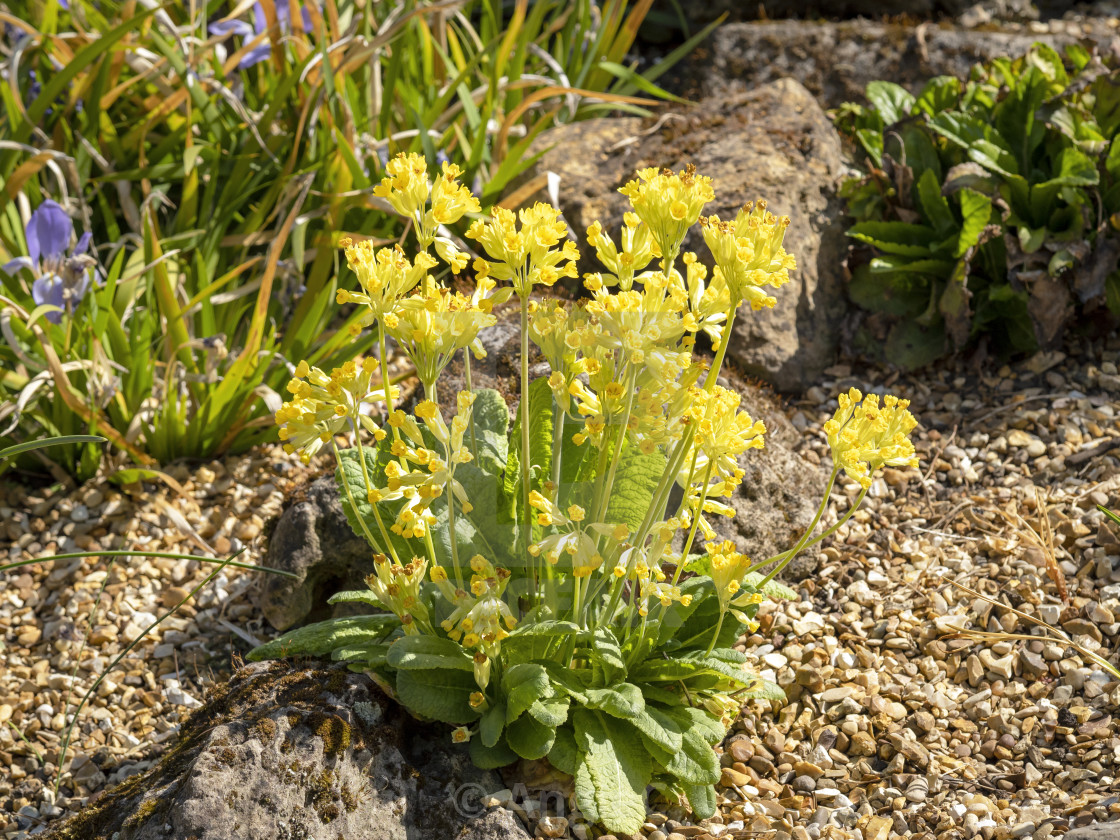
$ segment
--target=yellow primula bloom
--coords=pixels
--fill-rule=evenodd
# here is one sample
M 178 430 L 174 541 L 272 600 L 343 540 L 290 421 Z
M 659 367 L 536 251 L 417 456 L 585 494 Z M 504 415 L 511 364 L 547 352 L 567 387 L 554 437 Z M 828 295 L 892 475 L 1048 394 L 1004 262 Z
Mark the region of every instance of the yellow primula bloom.
M 733 222 L 722 221 L 715 215 L 700 219 L 705 241 L 712 253 L 718 270 L 727 286 L 734 305 L 746 300 L 754 310 L 775 306 L 776 299 L 762 291 L 765 286 L 781 287 L 789 280 L 789 270 L 796 268 L 796 260 L 783 249 L 782 243 L 790 221 L 788 217 L 776 217 L 767 211 L 765 201 L 759 201 L 757 205 L 749 203 L 742 208 Z
M 434 182 L 431 193 L 431 210 L 434 221 L 440 225 L 452 224 L 458 221 L 467 213 L 479 213 L 481 208 L 478 200 L 467 187 L 457 181 L 463 171 L 455 164 L 445 161 L 442 165 L 442 173 Z
M 688 230 L 699 218 L 705 204 L 715 198 L 710 178 L 696 175 L 694 166 L 690 165 L 677 174 L 667 169 L 660 172 L 653 168 L 639 170 L 636 178 L 618 190 L 627 196 L 638 218 L 647 225 L 661 255 L 670 261 L 675 258 Z
M 886 395 L 880 408 L 878 395 L 868 394 L 865 398 L 857 388 L 851 388 L 849 392 L 838 396 L 839 406 L 833 417 L 824 425 L 835 466 L 866 488 L 871 484 L 870 473 L 884 466 L 917 467 L 918 463 L 914 446 L 908 436 L 918 423 L 908 409 L 909 401 Z
M 367 358 L 363 360 L 352 360 L 334 369 L 328 374 L 302 361 L 297 367 L 295 378 L 289 382 L 288 389 L 294 399 L 284 403 L 274 416 L 279 428 L 279 437 L 289 454 L 299 451 L 304 464 L 334 436 L 350 429 L 363 429 L 379 441 L 385 437 L 385 433 L 369 415 L 373 405 L 384 400 L 384 391 L 379 381 L 373 381 L 378 366 L 376 360 Z M 399 396 L 399 389 L 394 386 L 390 390 L 391 397 Z
M 721 611 L 727 610 L 733 597 L 738 593 L 742 580 L 751 564 L 750 559 L 738 552 L 730 540 L 717 543 L 708 543 L 706 547 L 709 560 L 710 574 L 716 589 Z
M 467 231 L 466 236 L 479 242 L 491 261 L 476 259 L 475 268 L 479 276 L 511 282 L 517 296 L 524 297 L 537 285 L 553 286 L 561 277 L 577 277 L 576 261 L 579 256 L 577 245 L 567 238 L 567 226 L 561 219 L 559 210 L 548 204 L 538 203 L 529 208 L 523 208 L 516 214 L 506 208 L 494 207 L 489 221 L 476 220 Z
M 348 266 L 356 273 L 362 291 L 357 293 L 339 289 L 337 296 L 337 303 L 354 303 L 368 307 L 368 314 L 363 320 L 363 326 L 382 319 L 391 312 L 402 298 L 414 289 L 437 263 L 435 259 L 425 253 L 418 254 L 414 262 L 408 261 L 399 245 L 392 248 L 376 248 L 369 239 L 355 244 L 346 240 L 345 252 Z
M 401 153 L 392 158 L 386 165 L 387 176 L 373 189 L 374 195 L 385 199 L 402 215 L 408 217 L 416 217 L 426 205 L 429 196 L 430 186 L 427 163 L 423 156 L 413 153 Z
M 470 561 L 474 572 L 470 583 L 471 593 L 457 593 L 456 608 L 440 625 L 450 638 L 468 648 L 477 648 L 475 663 L 480 664 L 478 653 L 483 654 L 483 659 L 496 657 L 500 650 L 500 644 L 518 623 L 502 597 L 511 576 L 507 569 L 494 567 L 478 554 Z M 476 679 L 481 689 L 486 687 L 485 679 L 479 679 L 480 675 L 476 670 Z M 490 671 L 485 667 L 485 677 Z
M 623 290 L 629 290 L 632 286 L 636 275 L 647 267 L 652 260 L 661 255 L 650 229 L 635 213 L 626 213 L 620 237 L 621 251 L 603 230 L 602 225 L 596 220 L 587 230 L 588 243 L 595 248 L 598 259 L 611 273 L 606 275 L 587 275 L 590 280 L 586 286 L 594 292 L 604 285 L 610 286 L 617 285 Z
M 480 330 L 495 323 L 497 319 L 463 294 L 432 286 L 400 301 L 391 316 L 384 321 L 388 333 L 397 341 L 416 367 L 420 381 L 430 388 L 457 351 L 470 346 L 477 358 L 485 354 L 477 338 Z
M 408 636 L 424 631 L 430 633 L 428 610 L 420 594 L 420 587 L 423 582 L 427 567 L 427 560 L 416 556 L 409 564 L 399 565 L 393 562 L 382 553 L 374 556 L 374 573 L 366 577 L 365 582 L 384 607 L 402 619 L 402 626 Z
M 686 414 L 690 418 L 694 444 L 702 456 L 697 463 L 697 473 L 701 474 L 710 462 L 713 467 L 713 476 L 721 479 L 741 473 L 736 457 L 750 449 L 764 447 L 765 424 L 761 421 L 754 421 L 748 413 L 739 411 L 741 395 L 716 385 L 711 391 L 694 387 L 690 395 L 692 403 Z

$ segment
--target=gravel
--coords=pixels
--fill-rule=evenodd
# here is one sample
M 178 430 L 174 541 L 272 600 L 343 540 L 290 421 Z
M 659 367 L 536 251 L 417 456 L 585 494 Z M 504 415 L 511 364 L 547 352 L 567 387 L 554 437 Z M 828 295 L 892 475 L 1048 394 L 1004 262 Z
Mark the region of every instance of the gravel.
M 778 708 L 750 702 L 723 745 L 717 816 L 696 826 L 682 807 L 659 805 L 641 832 L 651 840 L 769 837 L 773 840 L 1058 837 L 1073 827 L 1120 818 L 1120 741 L 1112 725 L 1120 684 L 1071 644 L 1115 660 L 1120 638 L 1120 530 L 1106 523 L 1096 504 L 1120 507 L 1120 339 L 1104 344 L 1075 344 L 1010 365 L 947 362 L 915 376 L 839 365 L 787 413 L 806 432 L 801 450 L 806 459 L 829 463 L 821 424 L 832 414 L 832 395 L 851 386 L 908 397 L 921 423 L 916 435 L 921 471 L 883 470 L 862 509 L 810 558 L 816 568 L 797 588 L 799 601 L 764 606 L 759 632 L 740 643 L 757 670 L 786 689 L 790 702 Z M 0 593 L 0 800 L 5 838 L 23 838 L 149 764 L 174 740 L 179 722 L 229 670 L 233 658 L 264 633 L 248 596 L 254 574 L 227 569 L 195 600 L 143 641 L 101 686 L 80 718 L 57 800 L 52 793 L 62 733 L 77 700 L 114 656 L 168 605 L 176 602 L 212 569 L 194 561 L 136 559 L 129 562 L 65 561 L 10 572 Z M 121 547 L 219 554 L 245 545 L 247 561 L 259 559 L 266 524 L 309 470 L 269 446 L 247 455 L 169 472 L 183 493 L 153 483 L 129 490 L 95 482 L 70 493 L 0 487 L 0 558 Z M 530 799 L 514 807 L 541 837 L 594 837 L 572 812 L 543 815 Z M 856 492 L 841 479 L 824 523 L 836 522 Z M 955 584 L 1061 628 L 1065 640 Z M 539 788 L 565 784 L 546 772 Z M 970 631 L 1002 634 L 978 641 Z

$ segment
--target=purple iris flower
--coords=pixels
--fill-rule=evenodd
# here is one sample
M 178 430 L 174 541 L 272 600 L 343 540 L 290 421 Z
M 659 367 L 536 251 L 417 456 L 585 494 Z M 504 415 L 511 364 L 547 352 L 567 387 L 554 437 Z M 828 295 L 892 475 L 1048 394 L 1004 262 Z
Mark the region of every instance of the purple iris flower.
M 36 276 L 32 289 L 32 298 L 37 305 L 49 304 L 59 308 L 46 314 L 48 321 L 59 324 L 64 310 L 69 315 L 87 293 L 92 281 L 91 267 L 96 263 L 87 253 L 92 234 L 85 232 L 68 256 L 67 252 L 73 233 L 73 222 L 61 206 L 52 200 L 46 200 L 32 213 L 25 230 L 28 256 L 14 258 L 0 267 L 6 274 L 13 274 L 24 268 L 30 269 Z
M 236 35 L 249 40 L 267 31 L 268 23 L 261 2 L 256 2 L 253 7 L 253 25 L 237 19 L 219 21 L 209 25 L 208 30 L 212 35 L 227 36 Z M 243 70 L 269 58 L 271 51 L 271 42 L 266 40 L 253 48 L 238 62 L 239 69 Z M 293 30 L 290 9 L 288 0 L 276 0 L 274 5 L 276 17 L 281 31 L 285 33 Z M 300 30 L 306 32 L 312 32 L 312 22 L 308 9 L 301 5 Z

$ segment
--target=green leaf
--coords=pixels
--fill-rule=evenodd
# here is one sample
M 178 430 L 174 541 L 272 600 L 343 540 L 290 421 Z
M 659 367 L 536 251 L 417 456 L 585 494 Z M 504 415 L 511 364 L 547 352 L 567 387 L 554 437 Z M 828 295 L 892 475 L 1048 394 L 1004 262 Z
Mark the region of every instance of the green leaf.
M 915 97 L 899 85 L 884 81 L 877 81 L 869 82 L 865 91 L 867 99 L 874 105 L 888 126 L 896 123 L 909 116 L 915 104 Z
M 550 478 L 551 472 L 553 436 L 553 395 L 546 378 L 541 377 L 529 383 L 528 409 L 529 415 L 529 443 L 531 458 L 532 489 L 541 490 L 544 482 Z M 505 492 L 520 503 L 521 495 L 519 488 L 522 476 L 522 433 L 523 407 L 519 405 L 516 419 L 510 434 L 510 450 L 505 472 Z
M 556 736 L 556 728 L 545 724 L 530 715 L 524 715 L 506 726 L 506 741 L 512 750 L 523 758 L 530 760 L 535 760 L 545 757 L 552 749 Z
M 991 201 L 987 196 L 968 188 L 963 188 L 958 192 L 963 220 L 961 226 L 956 249 L 955 256 L 961 257 L 971 248 L 977 245 L 991 217 Z
M 574 714 L 576 743 L 581 752 L 581 769 L 576 778 L 576 794 L 581 810 L 590 815 L 594 814 L 609 831 L 617 833 L 635 833 L 639 831 L 646 818 L 645 792 L 652 775 L 650 757 L 638 740 L 630 736 L 625 725 L 599 713 L 578 708 Z
M 695 732 L 710 745 L 717 745 L 726 735 L 726 731 L 722 723 L 703 710 L 686 705 L 664 709 L 665 714 L 674 720 L 681 729 L 682 733 Z
M 493 746 L 487 746 L 480 739 L 472 738 L 469 743 L 469 754 L 473 764 L 477 767 L 484 770 L 501 768 L 517 762 L 519 757 L 504 741 Z
M 670 754 L 675 753 L 681 749 L 683 738 L 681 730 L 676 721 L 655 706 L 647 705 L 639 714 L 631 718 L 629 722 L 639 730 L 643 736 Z
M 918 109 L 930 116 L 933 116 L 956 106 L 959 100 L 961 89 L 961 81 L 953 76 L 937 76 L 927 82 L 919 94 L 915 103 Z
M 933 170 L 926 169 L 917 180 L 915 187 L 917 198 L 926 219 L 937 233 L 938 237 L 944 237 L 955 231 L 958 225 L 947 200 L 942 193 L 939 179 Z
M 529 714 L 543 724 L 554 728 L 563 725 L 567 720 L 570 702 L 567 697 L 551 697 L 535 701 L 529 708 Z
M 395 641 L 388 652 L 387 660 L 389 665 L 400 670 L 450 669 L 473 673 L 473 660 L 460 645 L 448 639 L 421 634 L 403 636 Z
M 482 716 L 479 726 L 479 734 L 483 744 L 488 747 L 494 747 L 498 743 L 505 725 L 506 708 L 504 703 L 499 702 L 489 707 Z
M 703 820 L 714 816 L 717 806 L 715 788 L 711 785 L 695 785 L 683 782 L 682 786 L 693 812 L 694 820 Z
M 787 699 L 785 692 L 780 686 L 759 677 L 753 680 L 751 684 L 736 695 L 744 701 L 750 700 L 764 700 L 783 704 Z
M 773 579 L 762 585 L 761 591 L 768 597 L 772 599 L 798 600 L 799 596 L 794 590 L 779 581 Z M 758 572 L 751 572 L 743 578 L 745 584 L 756 590 L 763 579 L 763 575 Z
M 865 263 L 856 267 L 849 282 L 848 293 L 854 304 L 872 312 L 881 312 L 889 315 L 914 317 L 922 313 L 928 305 L 929 293 L 928 287 L 929 281 L 923 277 L 906 273 L 897 273 L 892 275 L 874 274 L 869 265 Z
M 10 458 L 23 453 L 53 446 L 83 443 L 106 443 L 106 438 L 96 435 L 66 435 L 25 442 L 8 447 L 0 450 L 0 461 Z
M 618 642 L 612 631 L 606 627 L 599 627 L 591 635 L 591 658 L 593 663 L 602 669 L 603 683 L 608 685 L 612 684 L 625 677 L 626 665 Z
M 548 673 L 542 665 L 535 663 L 521 663 L 513 666 L 506 671 L 502 678 L 502 687 L 506 695 L 507 703 L 506 722 L 510 723 L 531 707 L 538 700 L 554 696 L 554 691 L 551 686 Z
M 396 676 L 396 692 L 399 701 L 411 711 L 418 715 L 451 724 L 466 724 L 478 719 L 479 713 L 469 705 L 470 694 L 478 689 L 473 674 L 458 670 L 434 669 L 430 670 L 398 670 Z
M 569 775 L 575 776 L 580 762 L 580 754 L 575 741 L 574 733 L 571 727 L 565 726 L 557 730 L 553 746 L 548 755 L 549 762 L 558 770 Z
M 856 224 L 848 231 L 847 235 L 857 240 L 873 246 L 884 253 L 897 254 L 904 256 L 921 257 L 930 255 L 933 242 L 937 239 L 937 232 L 928 226 L 901 222 L 870 221 Z
M 870 269 L 872 273 L 902 272 L 929 275 L 936 277 L 947 277 L 951 272 L 955 263 L 948 260 L 926 259 L 919 259 L 913 260 L 905 257 L 889 255 L 875 258 L 871 260 Z
M 715 784 L 720 780 L 721 774 L 719 761 L 713 749 L 700 732 L 694 729 L 683 730 L 681 748 L 673 753 L 669 764 L 664 766 L 667 771 L 683 781 L 694 784 Z
M 327 604 L 346 603 L 363 603 L 381 610 L 383 609 L 381 603 L 375 594 L 372 591 L 368 590 L 351 590 L 338 592 L 328 598 Z
M 585 705 L 589 708 L 602 710 L 615 717 L 631 719 L 640 715 L 645 705 L 641 690 L 637 686 L 630 683 L 621 683 L 613 687 L 587 689 L 586 694 L 587 698 Z
M 1058 157 L 1055 177 L 1043 182 L 1038 186 L 1091 186 L 1099 183 L 1099 175 L 1096 162 L 1075 146 L 1070 146 L 1061 150 Z
M 888 335 L 885 347 L 885 357 L 904 370 L 912 370 L 922 367 L 943 355 L 947 351 L 944 332 L 937 329 L 922 327 L 912 320 L 906 320 L 893 325 Z
M 627 443 L 623 446 L 604 522 L 627 524 L 632 534 L 638 530 L 652 502 L 654 492 L 666 466 L 666 458 L 658 449 L 648 455 Z
M 384 637 L 400 626 L 399 619 L 392 613 L 332 619 L 298 628 L 252 650 L 245 658 L 251 662 L 300 656 L 327 657 L 336 648 L 374 641 Z

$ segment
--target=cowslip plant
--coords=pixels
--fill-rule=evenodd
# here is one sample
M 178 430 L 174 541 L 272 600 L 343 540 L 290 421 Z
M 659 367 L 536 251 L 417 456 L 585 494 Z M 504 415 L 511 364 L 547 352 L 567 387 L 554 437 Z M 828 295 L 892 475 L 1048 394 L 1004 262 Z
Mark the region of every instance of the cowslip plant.
M 1035 44 L 1026 54 L 978 65 L 965 83 L 951 76 L 932 79 L 916 97 L 890 81 L 874 81 L 866 87 L 870 107 L 849 103 L 839 109 L 836 125 L 862 148 L 867 174 L 847 181 L 843 188 L 855 224 L 848 233 L 857 243 L 849 294 L 857 304 L 888 322 L 885 356 L 911 368 L 984 338 L 998 352 L 1029 352 L 1053 342 L 1080 311 L 1083 315 L 1107 307 L 1120 317 L 1120 272 L 1116 272 L 1120 202 L 1120 113 L 1115 62 L 1074 44 L 1064 58 L 1044 44 Z
M 384 612 L 315 624 L 263 645 L 250 658 L 325 653 L 371 675 L 414 714 L 455 725 L 452 735 L 482 768 L 543 758 L 573 778 L 579 809 L 614 832 L 636 832 L 644 821 L 646 788 L 689 802 L 697 818 L 713 815 L 720 764 L 714 751 L 745 699 L 783 700 L 781 689 L 744 669 L 745 655 L 733 648 L 765 599 L 794 597 L 773 578 L 795 555 L 844 523 L 813 537 L 828 495 L 812 525 L 788 552 L 753 563 L 729 541 L 717 541 L 711 518 L 734 515 L 725 501 L 745 477 L 739 459 L 764 446 L 766 427 L 742 409 L 739 395 L 716 384 L 733 322 L 745 301 L 754 310 L 772 306 L 795 261 L 781 246 L 789 219 L 775 217 L 761 201 L 728 220 L 701 214 L 714 195 L 710 180 L 693 172 L 643 170 L 621 190 L 632 204 L 617 242 L 595 223 L 587 237 L 606 271 L 585 276 L 588 299 L 571 305 L 540 296 L 561 277 L 575 277 L 579 249 L 554 206 L 483 213 L 450 164 L 432 181 L 422 158 L 396 158 L 378 191 L 417 221 L 417 254 L 349 242 L 345 254 L 362 290 L 338 297 L 363 309 L 362 326 L 379 326 L 380 359 L 355 360 L 328 373 L 301 363 L 289 388 L 291 398 L 276 416 L 286 448 L 306 460 L 322 449 L 334 453 L 342 505 L 354 529 L 368 539 L 374 559 L 366 590 L 337 593 L 331 600 L 371 605 Z M 917 464 L 908 435 L 916 423 L 903 402 L 851 390 L 826 427 L 836 468 L 867 489 L 880 466 Z M 521 323 L 520 402 L 513 424 L 500 394 L 470 387 L 470 358 L 483 352 L 478 331 L 495 322 L 494 306 L 515 304 Z M 440 262 L 463 267 L 468 256 L 433 239 L 431 220 L 455 221 L 473 214 L 467 235 L 482 251 L 472 262 L 477 288 L 469 295 L 439 287 L 429 272 Z M 384 367 L 387 335 L 412 357 L 425 397 L 406 413 Z M 468 387 L 440 404 L 437 392 L 440 371 L 462 351 Z M 693 253 L 680 253 L 687 229 L 698 222 L 715 260 L 711 277 Z M 697 331 L 710 333 L 719 349 L 710 367 L 692 351 Z M 530 341 L 549 364 L 547 376 L 529 377 Z

